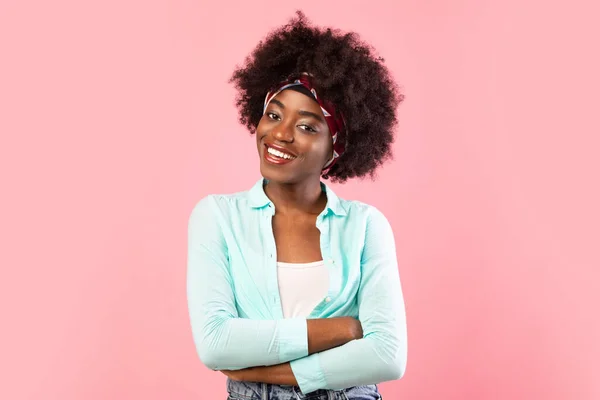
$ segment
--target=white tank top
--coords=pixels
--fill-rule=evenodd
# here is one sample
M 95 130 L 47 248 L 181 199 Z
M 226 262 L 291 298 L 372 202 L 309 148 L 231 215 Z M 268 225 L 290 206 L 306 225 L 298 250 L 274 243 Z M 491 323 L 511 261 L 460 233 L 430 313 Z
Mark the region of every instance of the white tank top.
M 309 263 L 291 263 L 277 262 L 277 268 L 279 292 L 283 311 L 284 318 L 301 317 L 307 317 L 317 305 L 326 298 L 329 287 L 329 276 L 327 268 L 323 261 L 318 261 Z

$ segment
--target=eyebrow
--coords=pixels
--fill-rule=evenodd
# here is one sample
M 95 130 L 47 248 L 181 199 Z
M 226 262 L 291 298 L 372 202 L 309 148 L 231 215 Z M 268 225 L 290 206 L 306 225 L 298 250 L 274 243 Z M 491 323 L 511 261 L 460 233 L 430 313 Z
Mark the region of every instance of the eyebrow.
M 323 116 L 309 111 L 304 110 L 300 110 L 299 109 L 298 114 L 305 116 L 310 116 L 318 120 L 323 123 L 325 123 L 324 117 Z M 285 107 L 283 103 L 276 99 L 272 99 L 269 103 L 274 103 L 278 105 L 280 108 L 285 109 Z

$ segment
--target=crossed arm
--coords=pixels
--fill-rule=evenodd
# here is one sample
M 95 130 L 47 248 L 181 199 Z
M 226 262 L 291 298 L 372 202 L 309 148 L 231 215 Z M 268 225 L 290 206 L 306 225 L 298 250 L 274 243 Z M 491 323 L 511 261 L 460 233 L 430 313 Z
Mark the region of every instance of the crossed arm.
M 193 336 L 201 360 L 209 368 L 223 371 L 235 379 L 278 384 L 298 385 L 304 394 L 319 389 L 340 389 L 352 386 L 376 383 L 403 377 L 406 361 L 406 328 L 404 304 L 397 267 L 394 238 L 388 220 L 374 208 L 369 216 L 361 262 L 361 282 L 357 297 L 359 308 L 359 321 L 349 317 L 307 320 L 302 317 L 278 320 L 259 320 L 238 318 L 228 266 L 226 246 L 212 206 L 214 200 L 209 197 L 200 202 L 190 216 L 188 235 L 188 301 Z
M 362 327 L 360 323 L 357 319 L 350 317 L 337 317 L 333 318 L 311 319 L 307 320 L 308 342 L 308 351 L 309 355 L 334 348 L 344 344 L 352 340 L 356 340 L 363 337 Z M 268 366 L 259 366 L 246 368 L 239 370 L 222 370 L 220 371 L 232 379 L 237 381 L 260 382 L 273 384 L 298 386 L 298 382 L 292 370 L 290 362 Z

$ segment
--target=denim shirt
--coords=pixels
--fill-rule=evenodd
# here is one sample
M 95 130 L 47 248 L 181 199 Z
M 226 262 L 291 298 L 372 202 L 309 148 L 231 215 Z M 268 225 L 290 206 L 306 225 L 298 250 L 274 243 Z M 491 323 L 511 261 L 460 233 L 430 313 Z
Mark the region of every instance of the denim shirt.
M 329 291 L 307 318 L 284 318 L 279 294 L 276 263 L 277 252 L 272 227 L 272 218 L 275 213 L 274 205 L 265 194 L 262 177 L 250 190 L 233 194 L 206 196 L 194 206 L 188 221 L 187 299 L 193 338 L 201 361 L 209 368 L 215 370 L 234 370 L 257 366 L 266 366 L 289 362 L 303 394 L 319 389 L 341 389 L 353 386 L 372 384 L 401 378 L 405 370 L 407 355 L 407 334 L 405 308 L 398 269 L 393 231 L 386 217 L 375 207 L 360 202 L 341 199 L 325 184 L 320 183 L 327 196 L 327 205 L 317 218 L 316 225 L 320 232 L 320 249 L 329 273 Z M 364 337 L 332 349 L 308 355 L 307 319 L 335 317 L 350 316 L 360 319 Z

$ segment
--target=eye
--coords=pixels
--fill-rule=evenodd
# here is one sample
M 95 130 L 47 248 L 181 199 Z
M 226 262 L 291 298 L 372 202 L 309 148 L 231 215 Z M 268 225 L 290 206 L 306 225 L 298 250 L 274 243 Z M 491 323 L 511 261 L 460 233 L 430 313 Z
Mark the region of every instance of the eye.
M 266 114 L 270 119 L 275 120 L 279 120 L 279 116 L 276 114 L 272 112 L 266 112 Z
M 303 124 L 298 126 L 300 127 L 304 127 L 306 128 L 301 128 L 304 130 L 310 132 L 317 132 L 314 128 L 309 125 Z

